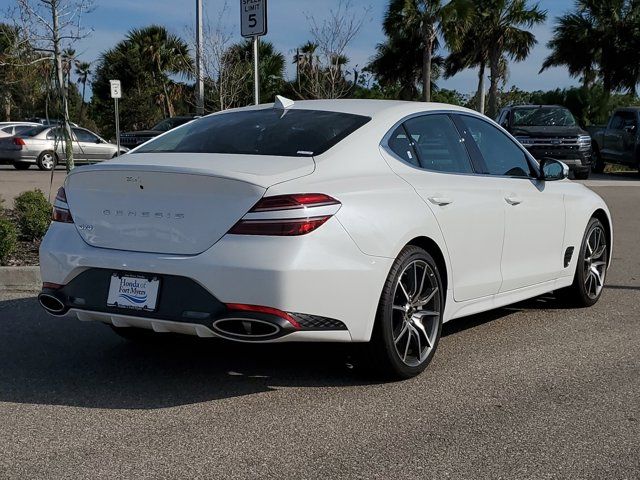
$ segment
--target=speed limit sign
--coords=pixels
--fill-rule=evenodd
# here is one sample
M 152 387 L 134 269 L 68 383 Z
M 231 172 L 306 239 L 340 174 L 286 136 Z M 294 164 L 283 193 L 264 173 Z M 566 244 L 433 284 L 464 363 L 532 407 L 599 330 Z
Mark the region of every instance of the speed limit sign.
M 250 37 L 263 36 L 267 34 L 267 0 L 240 0 L 241 10 L 241 35 L 244 37 Z

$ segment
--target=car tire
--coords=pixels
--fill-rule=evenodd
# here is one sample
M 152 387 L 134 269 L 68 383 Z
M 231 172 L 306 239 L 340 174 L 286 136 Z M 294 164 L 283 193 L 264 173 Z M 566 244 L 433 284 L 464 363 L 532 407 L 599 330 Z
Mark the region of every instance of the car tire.
M 556 292 L 558 299 L 570 306 L 582 308 L 594 306 L 599 300 L 604 288 L 609 260 L 609 237 L 606 229 L 600 220 L 593 218 L 589 221 L 578 254 L 578 259 L 573 284 L 569 287 Z
M 38 157 L 36 163 L 39 169 L 45 171 L 50 171 L 56 167 L 58 161 L 57 157 L 55 153 L 51 151 L 43 151 Z
M 595 173 L 600 174 L 604 172 L 605 167 L 605 163 L 602 158 L 600 153 L 597 149 L 592 152 L 595 158 L 595 159 L 593 163 L 592 171 Z
M 581 171 L 576 170 L 574 173 L 574 176 L 576 180 L 587 180 L 590 176 L 590 172 L 589 168 L 584 170 L 579 170 Z
M 30 168 L 31 164 L 24 162 L 17 162 L 13 163 L 14 168 L 18 170 L 26 170 Z
M 407 379 L 418 375 L 427 367 L 436 351 L 441 333 L 445 299 L 440 272 L 436 263 L 431 255 L 423 249 L 416 246 L 409 246 L 404 248 L 394 263 L 385 283 L 379 304 L 372 339 L 369 345 L 370 358 L 368 364 L 374 367 L 376 373 L 390 379 Z

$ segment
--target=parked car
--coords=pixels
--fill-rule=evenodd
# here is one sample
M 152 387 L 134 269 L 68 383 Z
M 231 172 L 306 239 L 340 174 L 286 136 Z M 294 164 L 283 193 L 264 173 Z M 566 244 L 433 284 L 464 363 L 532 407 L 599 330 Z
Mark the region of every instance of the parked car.
M 159 135 L 184 124 L 196 118 L 192 116 L 178 116 L 165 119 L 149 130 L 126 132 L 120 134 L 120 144 L 129 148 L 132 149 Z
M 554 158 L 567 164 L 577 179 L 585 179 L 589 177 L 592 161 L 592 153 L 591 138 L 588 132 L 582 129 L 571 112 L 564 107 L 551 105 L 522 105 L 506 107 L 502 110 L 497 119 L 498 123 L 508 131 L 539 161 L 545 158 Z
M 211 115 L 192 122 L 151 141 L 123 157 L 72 171 L 57 194 L 52 223 L 39 250 L 43 289 L 39 297 L 42 306 L 53 315 L 76 314 L 79 319 L 104 322 L 125 338 L 136 339 L 171 332 L 246 342 L 369 342 L 369 363 L 392 376 L 406 378 L 420 373 L 434 356 L 444 322 L 556 291 L 573 306 L 592 306 L 600 299 L 611 257 L 612 234 L 610 214 L 604 201 L 586 186 L 566 180 L 569 168 L 558 160 L 544 159 L 539 165 L 521 145 L 494 122 L 471 110 L 444 104 L 361 100 L 327 100 L 292 102 L 280 98 L 272 109 L 265 105 Z
M 599 173 L 603 171 L 607 163 L 623 165 L 638 169 L 640 174 L 640 133 L 638 127 L 639 123 L 640 107 L 622 108 L 615 110 L 605 127 L 593 127 L 589 129 L 593 140 L 595 157 L 594 171 Z
M 6 137 L 10 137 L 18 135 L 40 125 L 33 123 L 29 123 L 21 122 L 19 123 L 9 123 L 5 125 L 0 124 L 0 138 Z
M 64 122 L 60 119 L 55 119 L 39 117 L 33 117 L 28 119 L 27 120 L 27 121 L 41 125 L 48 126 L 53 126 L 60 125 Z M 77 124 L 73 122 L 69 122 L 70 125 L 74 127 L 78 127 L 78 125 Z
M 59 163 L 65 161 L 66 157 L 64 151 L 62 131 L 59 127 L 38 126 L 22 132 L 19 136 L 0 138 L 0 160 L 10 161 L 18 171 L 28 169 L 32 164 L 36 164 L 40 170 L 51 170 Z M 116 145 L 109 143 L 96 134 L 83 128 L 72 127 L 74 160 L 80 163 L 94 163 L 115 157 L 118 151 Z M 121 148 L 121 153 L 125 153 L 129 149 Z

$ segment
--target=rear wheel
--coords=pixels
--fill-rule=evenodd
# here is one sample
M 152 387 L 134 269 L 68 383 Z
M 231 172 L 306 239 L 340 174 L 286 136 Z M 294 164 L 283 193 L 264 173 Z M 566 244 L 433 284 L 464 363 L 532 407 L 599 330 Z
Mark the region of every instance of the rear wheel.
M 14 168 L 18 170 L 26 170 L 30 168 L 30 164 L 29 163 L 21 162 L 16 162 L 14 163 L 13 164 Z
M 44 151 L 38 156 L 37 161 L 37 165 L 40 170 L 49 171 L 56 167 L 57 162 L 57 158 L 54 152 L 50 151 Z
M 421 373 L 431 361 L 440 339 L 444 306 L 444 295 L 441 278 L 437 265 L 429 253 L 417 246 L 408 246 L 401 253 L 395 262 L 385 284 L 381 298 L 370 348 L 378 372 L 392 378 L 406 379 Z
M 586 180 L 589 178 L 590 174 L 590 170 L 589 169 L 585 169 L 583 170 L 576 170 L 574 174 L 576 180 Z
M 605 282 L 609 257 L 608 235 L 602 223 L 597 218 L 592 218 L 587 227 L 579 253 L 578 263 L 573 284 L 569 287 L 558 292 L 560 298 L 572 305 L 580 307 L 589 307 L 595 305 L 601 297 Z

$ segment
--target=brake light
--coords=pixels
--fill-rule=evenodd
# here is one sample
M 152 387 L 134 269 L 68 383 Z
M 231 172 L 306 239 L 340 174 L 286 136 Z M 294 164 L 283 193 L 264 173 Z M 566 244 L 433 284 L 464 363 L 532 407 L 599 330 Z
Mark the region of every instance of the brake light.
M 20 146 L 24 146 L 26 145 L 25 141 L 21 138 L 19 137 L 15 137 L 13 140 L 14 145 Z
M 67 201 L 66 193 L 63 187 L 60 187 L 57 193 L 53 208 L 52 219 L 54 222 L 67 223 L 74 223 Z
M 305 235 L 312 232 L 324 224 L 339 210 L 341 203 L 337 200 L 325 194 L 311 193 L 313 194 L 295 194 L 264 197 L 230 230 L 228 234 L 243 235 L 292 236 Z
M 291 324 L 295 329 L 301 329 L 300 324 L 289 314 L 285 312 L 275 308 L 263 306 L 242 304 L 226 304 L 227 309 L 234 311 L 251 312 L 267 314 L 276 316 L 285 320 Z

